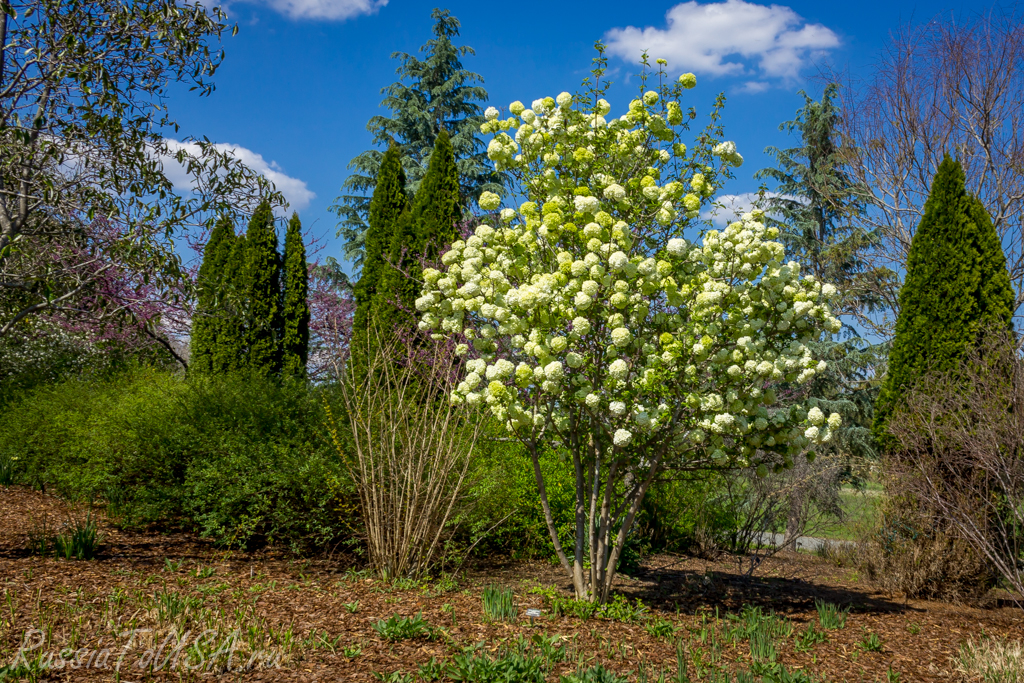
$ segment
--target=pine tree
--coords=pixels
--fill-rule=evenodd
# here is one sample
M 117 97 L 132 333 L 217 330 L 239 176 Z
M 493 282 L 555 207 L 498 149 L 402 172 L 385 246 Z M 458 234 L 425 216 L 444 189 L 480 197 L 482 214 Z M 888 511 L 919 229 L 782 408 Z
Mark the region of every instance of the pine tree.
M 448 131 L 460 174 L 459 199 L 464 208 L 485 190 L 501 192 L 500 179 L 487 158 L 485 146 L 479 136 L 479 127 L 483 123 L 482 108 L 478 103 L 486 101 L 488 96 L 485 88 L 473 84 L 484 82 L 480 76 L 463 68 L 461 57 L 474 54 L 471 47 L 454 45 L 452 41 L 459 35 L 460 22 L 446 10 L 435 9 L 432 13 L 434 38 L 419 48 L 425 59 L 404 53 L 395 53 L 391 56 L 400 60 L 399 81 L 383 89 L 384 98 L 381 105 L 392 112 L 391 116 L 374 116 L 366 126 L 373 135 L 373 144 L 380 146 L 398 145 L 407 179 L 406 190 L 410 197 L 417 193 L 428 169 L 428 163 L 438 135 L 443 131 Z M 370 198 L 383 162 L 384 153 L 370 149 L 356 157 L 347 165 L 356 171 L 345 182 L 333 208 L 341 218 L 338 233 L 345 241 L 345 257 L 361 267 L 363 263 Z
M 198 298 L 192 325 L 190 344 L 190 369 L 196 373 L 208 374 L 214 371 L 214 360 L 219 337 L 225 322 L 225 312 L 223 303 L 224 274 L 235 240 L 233 224 L 229 218 L 223 217 L 216 224 L 204 249 L 202 262 L 197 277 Z
M 389 262 L 373 302 L 373 315 L 383 329 L 402 329 L 414 325 L 415 312 L 414 303 L 420 292 L 423 261 L 433 262 L 459 235 L 456 226 L 462 215 L 458 195 L 458 173 L 452 147 L 447 133 L 442 131 L 437 137 L 427 172 L 416 195 L 412 208 L 398 222 L 389 247 Z
M 281 369 L 282 303 L 281 297 L 280 258 L 277 248 L 277 238 L 272 210 L 269 202 L 264 202 L 259 205 L 251 218 L 245 239 L 243 279 L 244 285 L 246 366 L 261 374 L 268 375 L 279 374 Z
M 301 224 L 297 214 L 293 214 L 286 232 L 284 252 L 283 332 L 281 341 L 282 353 L 282 372 L 286 375 L 302 378 L 306 377 L 306 366 L 308 354 L 310 312 L 307 299 L 308 293 L 308 266 L 301 231 Z
M 868 189 L 858 185 L 846 169 L 849 155 L 840 142 L 841 113 L 835 101 L 839 87 L 829 84 L 818 102 L 802 92 L 805 102 L 793 120 L 782 123 L 779 130 L 800 135 L 800 146 L 788 149 L 768 148 L 764 151 L 776 159 L 777 167 L 760 170 L 754 177 L 776 180 L 776 190 L 762 202 L 770 221 L 779 229 L 788 254 L 821 281 L 836 286 L 839 294 L 832 308 L 840 315 L 861 315 L 875 311 L 881 304 L 863 283 L 892 276 L 886 270 L 870 267 L 863 256 L 879 242 L 876 235 L 862 228 L 858 219 L 865 213 Z M 818 399 L 821 409 L 827 413 L 837 412 L 843 417 L 843 426 L 836 431 L 833 448 L 847 455 L 866 456 L 874 454 L 870 432 L 873 402 L 878 389 L 868 378 L 882 355 L 882 345 L 869 343 L 858 336 L 855 328 L 848 325 L 843 330 L 844 339 L 830 338 L 811 344 L 816 357 L 827 359 L 828 369 L 801 390 Z
M 876 405 L 873 434 L 885 447 L 892 446 L 885 427 L 898 406 L 900 395 L 928 371 L 953 371 L 971 350 L 982 332 L 993 327 L 1011 330 L 1014 307 L 1014 296 L 1000 241 L 988 213 L 978 199 L 967 194 L 962 166 L 947 155 L 935 175 L 922 219 L 913 238 L 908 256 L 906 278 L 899 296 L 900 307 L 885 379 Z

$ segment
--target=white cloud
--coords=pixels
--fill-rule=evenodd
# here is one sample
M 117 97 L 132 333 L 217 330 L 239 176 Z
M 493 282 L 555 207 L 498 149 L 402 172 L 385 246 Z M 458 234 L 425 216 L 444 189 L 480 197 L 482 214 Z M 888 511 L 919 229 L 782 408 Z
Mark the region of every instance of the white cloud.
M 702 212 L 701 219 L 710 220 L 716 227 L 724 227 L 738 219 L 743 214 L 751 211 L 759 196 L 757 192 L 734 195 L 723 195 L 715 199 L 723 207 L 712 207 Z M 767 193 L 770 197 L 772 193 Z
M 770 82 L 792 83 L 816 55 L 837 47 L 840 43 L 838 36 L 822 24 L 809 24 L 789 7 L 778 5 L 766 6 L 738 0 L 727 0 L 723 2 L 703 4 L 693 1 L 676 5 L 666 13 L 667 28 L 614 28 L 605 35 L 609 53 L 634 63 L 645 49 L 651 59 L 664 58 L 676 73 L 691 71 L 700 75 L 745 77 L 749 79 L 743 86 L 744 91 L 756 92 L 766 89 Z
M 241 146 L 222 143 L 218 143 L 213 146 L 219 151 L 229 153 L 252 170 L 272 182 L 278 191 L 282 193 L 289 204 L 289 210 L 300 211 L 307 207 L 312 199 L 316 196 L 308 187 L 305 181 L 287 175 L 275 161 L 268 162 L 259 154 Z M 165 174 L 177 190 L 190 190 L 193 186 L 192 179 L 181 165 L 171 157 L 165 157 L 163 161 Z M 200 147 L 193 143 L 184 143 L 171 139 L 164 139 L 169 151 L 173 153 L 184 148 L 188 154 L 199 156 Z
M 293 19 L 313 19 L 344 20 L 358 15 L 375 13 L 381 8 L 387 5 L 388 0 L 247 0 L 266 5 L 272 9 Z

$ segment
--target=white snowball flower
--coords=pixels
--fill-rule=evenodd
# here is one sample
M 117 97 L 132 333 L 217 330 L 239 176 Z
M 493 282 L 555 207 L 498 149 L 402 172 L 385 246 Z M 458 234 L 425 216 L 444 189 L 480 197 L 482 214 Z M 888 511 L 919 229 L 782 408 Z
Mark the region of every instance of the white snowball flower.
M 819 428 L 816 426 L 811 426 L 804 432 L 804 436 L 810 440 L 814 441 L 818 438 L 819 434 Z
M 621 185 L 613 183 L 604 189 L 604 195 L 607 199 L 618 202 L 626 198 L 626 190 Z
M 597 394 L 593 393 L 588 393 L 585 398 L 585 402 L 588 407 L 592 409 L 597 407 L 600 402 L 600 398 Z
M 599 99 L 596 106 L 596 113 L 601 116 L 607 115 L 610 111 L 611 107 L 607 101 L 603 99 Z
M 578 316 L 573 319 L 572 324 L 573 332 L 582 336 L 588 334 L 591 328 L 590 321 L 581 316 Z
M 621 348 L 627 346 L 632 339 L 632 334 L 626 327 L 619 327 L 612 330 L 611 335 L 612 343 L 616 346 Z
M 692 73 L 685 73 L 680 76 L 678 80 L 682 87 L 687 89 L 691 89 L 695 86 L 697 81 L 696 76 Z
M 667 246 L 667 250 L 672 256 L 680 257 L 686 254 L 687 243 L 685 239 L 673 238 L 668 241 Z
M 556 102 L 560 108 L 565 109 L 572 105 L 572 95 L 567 92 L 561 92 L 556 98 Z
M 827 422 L 829 429 L 836 429 L 841 426 L 842 422 L 841 416 L 837 413 L 833 413 L 828 416 Z
M 492 106 L 486 109 L 484 114 L 487 121 L 492 121 L 497 119 L 500 113 L 498 109 Z
M 824 423 L 826 418 L 823 412 L 817 407 L 812 407 L 808 412 L 808 419 L 812 425 L 820 426 Z
M 617 429 L 613 436 L 613 444 L 618 447 L 626 446 L 632 438 L 632 434 L 628 431 L 624 429 Z
M 567 365 L 571 368 L 576 368 L 580 367 L 583 363 L 583 357 L 579 353 L 573 352 L 569 352 L 566 356 L 566 361 Z
M 612 415 L 616 416 L 620 416 L 626 413 L 626 406 L 624 402 L 620 401 L 612 401 L 609 405 L 609 411 Z
M 561 362 L 557 361 L 554 361 L 545 366 L 544 370 L 544 374 L 547 379 L 553 381 L 560 381 L 564 376 L 564 370 Z
M 608 373 L 610 377 L 620 380 L 625 379 L 628 374 L 629 368 L 626 362 L 622 359 L 615 359 L 608 367 Z
M 499 196 L 496 193 L 485 191 L 480 196 L 478 203 L 481 209 L 485 211 L 491 211 L 495 210 L 500 206 L 501 200 Z
M 618 271 L 624 268 L 629 262 L 629 260 L 625 253 L 621 251 L 615 251 L 609 258 L 609 265 L 613 270 Z
M 501 209 L 500 216 L 501 220 L 507 223 L 511 221 L 515 217 L 516 213 L 514 209 L 509 208 Z

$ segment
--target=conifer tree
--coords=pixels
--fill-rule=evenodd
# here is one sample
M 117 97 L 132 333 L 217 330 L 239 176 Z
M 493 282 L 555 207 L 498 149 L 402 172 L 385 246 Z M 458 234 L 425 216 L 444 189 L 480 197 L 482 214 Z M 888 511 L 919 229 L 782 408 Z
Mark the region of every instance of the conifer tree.
M 391 116 L 373 116 L 366 127 L 373 135 L 373 144 L 379 146 L 398 146 L 407 180 L 405 189 L 410 197 L 416 193 L 428 169 L 428 163 L 438 135 L 443 131 L 448 132 L 460 173 L 460 201 L 464 208 L 485 190 L 501 193 L 500 178 L 487 158 L 485 147 L 479 136 L 479 129 L 484 120 L 480 104 L 488 98 L 481 76 L 464 68 L 460 58 L 474 53 L 471 47 L 454 45 L 453 40 L 459 36 L 460 22 L 446 10 L 436 9 L 432 12 L 434 37 L 421 47 L 422 60 L 413 55 L 395 52 L 392 57 L 400 60 L 399 81 L 383 89 L 384 98 L 381 105 L 391 111 Z M 385 155 L 377 150 L 367 150 L 348 163 L 356 172 L 346 180 L 333 208 L 341 220 L 338 233 L 345 241 L 345 256 L 359 266 L 363 263 L 370 199 Z
M 244 286 L 246 366 L 260 374 L 269 375 L 278 374 L 281 369 L 282 304 L 280 271 L 281 266 L 273 213 L 269 202 L 264 202 L 259 205 L 251 218 L 245 239 L 243 275 Z
M 297 214 L 293 213 L 286 232 L 284 255 L 283 330 L 281 342 L 282 354 L 282 370 L 283 374 L 301 378 L 305 378 L 308 353 L 310 313 L 307 297 L 308 293 L 308 266 L 301 231 L 301 223 Z
M 234 230 L 230 218 L 222 217 L 216 224 L 204 249 L 202 262 L 197 277 L 198 296 L 196 308 L 192 323 L 190 343 L 190 369 L 195 372 L 206 374 L 214 372 L 214 359 L 218 342 L 225 319 L 223 300 L 224 274 L 235 240 Z
M 399 220 L 391 241 L 387 266 L 373 303 L 373 315 L 382 328 L 392 330 L 411 326 L 415 317 L 414 303 L 420 292 L 423 261 L 436 261 L 438 257 L 459 235 L 455 225 L 462 217 L 459 199 L 458 171 L 449 137 L 443 130 L 437 137 L 428 170 L 415 197 L 411 210 Z
M 900 307 L 885 380 L 876 406 L 873 433 L 883 446 L 891 446 L 885 425 L 897 408 L 901 394 L 928 371 L 953 371 L 971 350 L 982 332 L 993 327 L 1011 330 L 1014 307 L 1014 296 L 1001 244 L 990 217 L 980 201 L 967 193 L 962 166 L 947 155 L 935 175 L 922 219 L 913 238 L 908 256 L 906 278 L 899 296 Z
M 235 371 L 247 366 L 246 310 L 247 306 L 244 277 L 246 253 L 246 235 L 240 234 L 226 241 L 224 247 L 224 261 L 223 272 L 220 279 L 220 315 L 218 320 L 216 341 L 211 356 L 211 372 L 217 374 Z
M 409 207 L 405 189 L 406 179 L 401 164 L 401 151 L 393 145 L 385 154 L 369 208 L 369 223 L 365 236 L 365 253 L 360 277 L 353 290 L 356 306 L 353 323 L 351 350 L 355 365 L 360 367 L 362 351 L 366 348 L 366 336 L 371 326 L 374 302 L 379 288 L 383 286 L 383 280 L 386 272 L 391 266 L 388 260 L 394 236 Z
M 836 286 L 838 294 L 832 310 L 839 315 L 858 316 L 872 313 L 882 304 L 865 283 L 891 277 L 887 270 L 871 267 L 863 256 L 879 242 L 876 235 L 865 230 L 858 219 L 864 214 L 869 190 L 857 184 L 848 170 L 848 155 L 840 140 L 841 112 L 836 102 L 838 85 L 829 84 L 818 102 L 801 91 L 805 101 L 793 120 L 782 123 L 779 130 L 800 135 L 800 145 L 791 149 L 766 148 L 765 153 L 774 157 L 778 167 L 759 170 L 754 177 L 775 180 L 778 186 L 762 202 L 771 223 L 778 228 L 788 256 L 793 258 L 821 282 Z M 856 328 L 844 324 L 842 338 L 830 338 L 810 344 L 817 357 L 827 359 L 828 369 L 802 388 L 817 399 L 823 412 L 839 412 L 844 424 L 835 432 L 832 446 L 847 455 L 874 456 L 870 430 L 877 387 L 867 380 L 883 353 L 881 345 L 869 343 L 858 336 Z

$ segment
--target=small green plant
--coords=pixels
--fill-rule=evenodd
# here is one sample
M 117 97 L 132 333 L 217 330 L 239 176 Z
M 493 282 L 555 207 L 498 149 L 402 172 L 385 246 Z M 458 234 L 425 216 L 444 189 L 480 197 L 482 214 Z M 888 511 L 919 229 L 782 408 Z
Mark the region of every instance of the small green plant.
M 912 635 L 917 635 L 921 633 L 921 628 L 919 624 L 915 622 L 911 622 L 907 627 L 908 632 Z
M 97 525 L 90 512 L 84 520 L 71 520 L 57 533 L 52 533 L 48 528 L 45 521 L 29 531 L 29 549 L 36 554 L 71 560 L 94 560 L 98 555 L 98 549 L 104 538 L 99 533 Z
M 397 671 L 387 674 L 380 672 L 373 672 L 374 678 L 383 683 L 413 683 L 413 678 L 412 674 Z
M 542 658 L 516 652 L 505 652 L 495 658 L 473 647 L 454 657 L 444 673 L 448 679 L 462 683 L 489 683 L 501 681 L 520 683 L 544 683 L 548 672 L 547 662 Z
M 417 677 L 420 681 L 438 681 L 444 678 L 445 668 L 443 664 L 437 661 L 436 657 L 431 657 L 429 661 L 418 668 Z
M 359 599 L 351 602 L 343 603 L 344 608 L 351 614 L 358 612 L 360 604 Z
M 515 602 L 515 598 L 512 588 L 491 584 L 484 588 L 482 596 L 484 614 L 490 621 L 514 621 L 518 615 L 518 608 Z
M 865 632 L 865 636 L 860 643 L 862 649 L 867 652 L 881 652 L 883 649 L 883 645 L 879 636 L 873 632 Z
M 641 600 L 637 599 L 635 603 L 631 603 L 625 596 L 617 593 L 611 601 L 599 607 L 596 611 L 597 616 L 616 621 L 627 623 L 636 623 L 644 618 L 648 611 L 647 607 L 643 604 Z
M 588 668 L 579 670 L 577 672 L 561 677 L 560 683 L 626 683 L 627 679 L 608 669 L 598 663 Z
M 13 485 L 15 482 L 15 459 L 7 455 L 2 455 L 0 458 L 0 485 L 5 487 Z
M 181 568 L 184 563 L 184 559 L 174 560 L 169 558 L 165 558 L 165 570 L 169 572 L 178 572 Z
M 827 630 L 838 630 L 845 627 L 850 608 L 848 605 L 846 608 L 841 609 L 835 604 L 816 600 L 815 603 L 821 627 Z
M 362 653 L 362 647 L 359 645 L 351 645 L 343 647 L 342 652 L 343 656 L 349 659 L 353 659 L 359 657 Z
M 373 626 L 374 630 L 384 639 L 394 642 L 404 640 L 421 638 L 433 639 L 436 635 L 433 627 L 423 618 L 421 613 L 417 613 L 414 617 L 402 617 L 396 614 L 385 620 L 379 620 Z
M 886 677 L 887 683 L 901 683 L 901 674 L 893 670 L 890 666 L 887 670 Z
M 198 567 L 195 571 L 195 576 L 198 578 L 208 578 L 214 575 L 216 570 L 212 567 Z
M 459 585 L 455 575 L 444 573 L 435 579 L 430 585 L 423 590 L 431 596 L 440 596 L 457 590 Z
M 673 638 L 679 629 L 669 620 L 658 618 L 648 623 L 645 628 L 648 634 L 656 638 Z
M 820 630 L 815 626 L 814 622 L 810 622 L 805 630 L 799 633 L 796 638 L 795 645 L 796 652 L 805 652 L 811 650 L 815 645 L 826 642 L 828 638 L 827 632 Z

